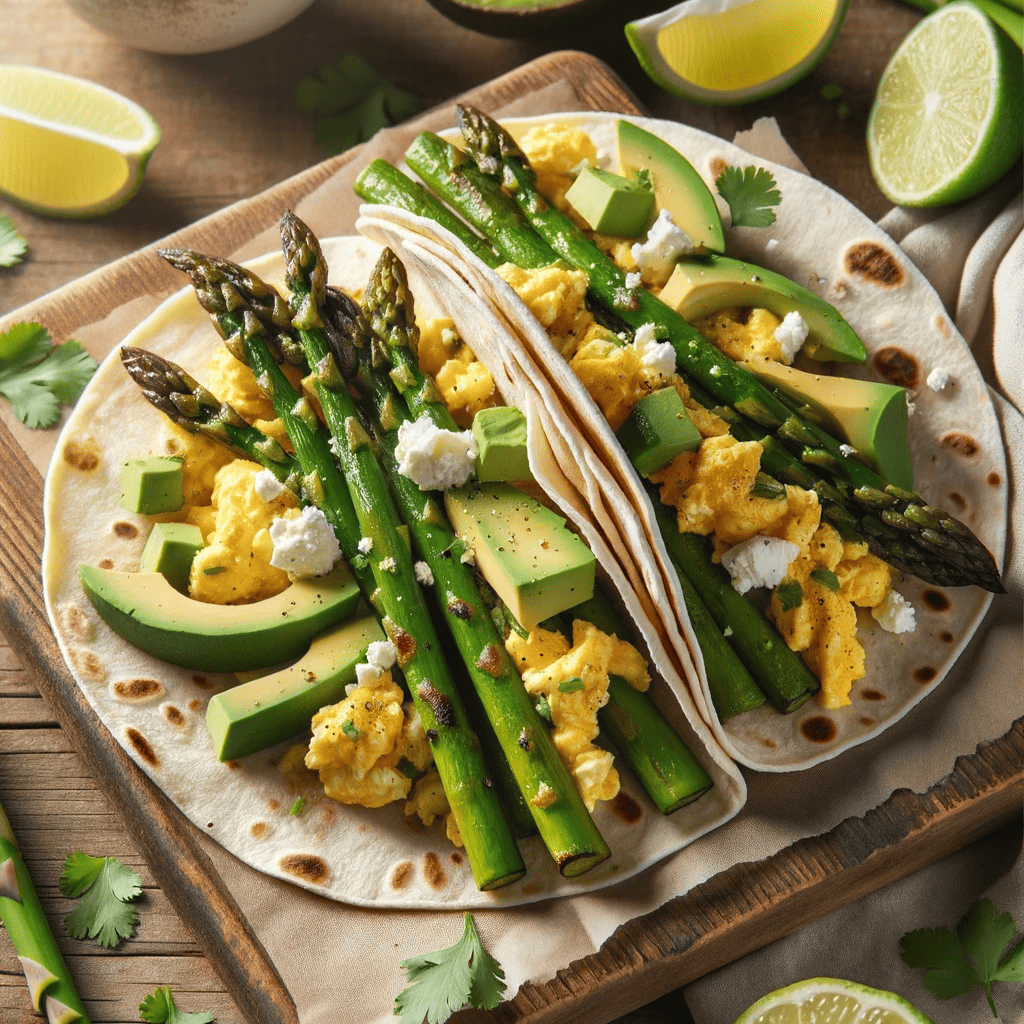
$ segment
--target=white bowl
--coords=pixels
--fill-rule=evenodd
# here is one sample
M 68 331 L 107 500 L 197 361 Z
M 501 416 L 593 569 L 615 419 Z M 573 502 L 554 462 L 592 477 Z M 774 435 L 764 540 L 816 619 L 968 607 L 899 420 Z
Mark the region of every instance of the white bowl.
M 64 0 L 73 11 L 92 26 L 136 48 L 167 54 L 197 54 L 221 50 L 248 42 L 274 31 L 291 20 L 311 5 L 314 0 Z

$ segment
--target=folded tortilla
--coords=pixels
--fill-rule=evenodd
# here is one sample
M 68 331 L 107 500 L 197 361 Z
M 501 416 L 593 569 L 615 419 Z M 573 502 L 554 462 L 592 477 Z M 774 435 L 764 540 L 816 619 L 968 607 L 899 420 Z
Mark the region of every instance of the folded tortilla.
M 603 500 L 603 462 L 596 458 L 570 479 L 563 471 L 565 450 L 577 441 L 548 407 L 556 398 L 523 389 L 524 374 L 517 364 L 498 361 L 492 365 L 501 392 L 529 416 L 530 460 L 543 487 L 591 545 L 638 628 L 637 645 L 652 664 L 652 697 L 711 774 L 715 787 L 696 802 L 666 817 L 658 813 L 626 770 L 619 800 L 598 805 L 594 819 L 612 850 L 612 857 L 579 879 L 564 879 L 537 837 L 520 842 L 528 871 L 521 881 L 495 892 L 479 893 L 465 859 L 436 825 L 428 831 L 405 820 L 401 801 L 373 810 L 294 790 L 276 765 L 289 743 L 228 763 L 217 762 L 203 718 L 210 695 L 236 682 L 235 676 L 196 672 L 170 665 L 130 646 L 100 619 L 81 589 L 78 572 L 81 563 L 135 571 L 150 522 L 119 507 L 120 466 L 129 459 L 156 453 L 162 418 L 125 373 L 116 347 L 105 359 L 65 424 L 45 481 L 43 574 L 46 609 L 63 655 L 90 704 L 111 735 L 195 826 L 253 868 L 339 901 L 380 908 L 475 908 L 513 905 L 595 890 L 638 873 L 736 815 L 745 800 L 745 782 L 697 711 L 676 662 L 610 549 L 620 538 L 616 519 Z M 123 341 L 172 359 L 200 380 L 218 337 L 190 287 L 171 296 Z M 446 273 L 437 280 L 413 278 L 417 302 L 429 316 L 459 303 L 463 330 L 474 345 L 503 347 L 509 332 L 479 296 L 462 292 Z M 323 240 L 331 283 L 357 293 L 365 286 L 381 247 L 361 236 Z M 266 281 L 283 288 L 285 262 L 278 253 L 248 263 Z M 289 813 L 299 795 L 307 799 L 300 814 Z
M 933 693 L 981 622 L 993 596 L 977 588 L 939 588 L 907 575 L 895 588 L 916 607 L 917 631 L 896 635 L 887 632 L 864 610 L 858 610 L 858 637 L 866 651 L 866 675 L 854 684 L 850 706 L 828 711 L 812 700 L 790 715 L 780 715 L 770 705 L 721 721 L 714 710 L 699 650 L 673 568 L 656 523 L 650 498 L 601 412 L 527 307 L 503 280 L 435 222 L 385 207 L 365 206 L 357 228 L 372 237 L 407 238 L 402 257 L 414 262 L 429 248 L 469 290 L 486 297 L 508 328 L 506 360 L 544 378 L 553 395 L 545 400 L 549 411 L 561 402 L 563 426 L 571 423 L 579 434 L 567 464 L 604 462 L 601 504 L 617 522 L 623 542 L 617 554 L 637 598 L 648 611 L 653 602 L 658 620 L 655 627 L 689 688 L 695 705 L 727 753 L 742 765 L 767 772 L 805 769 L 873 738 Z M 692 163 L 714 192 L 714 179 L 725 165 L 766 167 L 776 179 L 783 198 L 771 229 L 726 228 L 726 249 L 731 255 L 780 272 L 830 301 L 864 341 L 869 356 L 865 367 L 843 367 L 845 374 L 906 385 L 912 405 L 910 436 L 916 488 L 930 503 L 946 508 L 968 525 L 1002 565 L 1006 545 L 1008 485 L 1005 451 L 992 401 L 977 365 L 931 285 L 888 236 L 844 198 L 807 175 L 750 154 L 718 138 L 680 124 L 637 118 L 638 124 L 668 141 Z M 614 154 L 616 115 L 583 113 L 510 120 L 503 125 L 517 138 L 535 126 L 555 121 L 587 131 L 600 154 Z M 951 384 L 936 393 L 925 384 L 932 369 L 946 370 Z

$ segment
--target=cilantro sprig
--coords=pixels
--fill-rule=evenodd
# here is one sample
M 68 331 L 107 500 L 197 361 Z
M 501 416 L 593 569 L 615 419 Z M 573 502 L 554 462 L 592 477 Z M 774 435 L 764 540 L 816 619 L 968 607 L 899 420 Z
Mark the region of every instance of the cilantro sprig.
M 414 957 L 402 962 L 401 966 L 406 970 L 409 985 L 397 996 L 394 1011 L 405 1024 L 442 1024 L 455 1012 L 468 1004 L 480 1009 L 492 1009 L 498 1005 L 505 990 L 504 974 L 498 962 L 484 950 L 471 915 L 464 915 L 465 924 L 463 937 L 453 945 L 439 951 Z
M 37 323 L 17 323 L 0 336 L 0 393 L 10 401 L 15 416 L 29 428 L 44 428 L 54 425 L 60 416 L 60 404 L 70 405 L 75 402 L 97 368 L 96 360 L 84 350 L 78 341 L 69 340 L 59 345 L 54 345 L 46 328 Z
M 20 263 L 22 258 L 28 251 L 28 242 L 18 231 L 13 221 L 6 216 L 0 216 L 0 267 L 7 268 Z
M 1024 939 L 1006 954 L 1007 947 L 1016 932 L 1016 924 L 1009 912 L 1000 913 L 990 899 L 976 901 L 954 932 L 948 928 L 922 928 L 907 933 L 900 940 L 902 960 L 911 967 L 927 969 L 924 980 L 929 991 L 938 999 L 953 999 L 978 986 L 983 988 L 994 1018 L 998 1018 L 992 987 L 996 982 L 1011 982 L 1024 983 Z
M 732 226 L 740 226 L 762 228 L 770 226 L 777 218 L 772 208 L 781 202 L 781 194 L 771 173 L 766 168 L 749 166 L 742 169 L 734 166 L 726 166 L 715 180 L 716 189 L 729 206 Z
M 404 120 L 423 109 L 423 104 L 414 96 L 381 76 L 357 53 L 345 53 L 335 64 L 319 66 L 314 74 L 305 77 L 296 84 L 293 93 L 296 104 L 303 110 L 313 114 L 316 139 L 328 156 L 338 154 L 370 138 L 380 129 Z
M 170 986 L 161 986 L 145 997 L 139 1007 L 141 1019 L 150 1024 L 212 1024 L 216 1016 L 211 1012 L 190 1013 L 179 1010 L 176 1006 Z
M 74 898 L 81 897 L 81 903 L 64 918 L 70 936 L 74 938 L 95 938 L 102 946 L 115 947 L 123 940 L 132 936 L 139 922 L 138 913 L 132 903 L 141 893 L 141 878 L 139 874 L 113 857 L 98 858 L 76 851 L 65 860 L 64 869 L 58 883 L 61 894 Z

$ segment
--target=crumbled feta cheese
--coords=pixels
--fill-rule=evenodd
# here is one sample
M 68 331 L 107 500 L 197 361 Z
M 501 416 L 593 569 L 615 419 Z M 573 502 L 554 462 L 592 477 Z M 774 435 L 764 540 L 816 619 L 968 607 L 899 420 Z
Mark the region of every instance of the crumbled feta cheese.
M 914 606 L 898 592 L 890 589 L 881 603 L 877 606 L 871 609 L 871 615 L 886 631 L 894 633 L 913 632 L 916 628 L 916 614 Z
M 448 431 L 437 427 L 425 414 L 414 421 L 403 422 L 399 428 L 398 441 L 395 454 L 399 464 L 399 472 L 416 483 L 423 490 L 437 490 L 460 486 L 466 482 L 474 472 L 477 455 L 477 447 L 471 431 Z
M 634 243 L 631 249 L 632 256 L 638 267 L 657 273 L 670 271 L 673 265 L 680 256 L 692 254 L 694 250 L 694 243 L 691 237 L 674 223 L 668 210 L 662 209 L 649 230 L 646 239 L 642 242 Z
M 928 387 L 935 392 L 941 391 L 951 382 L 950 374 L 943 368 L 937 367 L 928 374 L 926 381 Z
M 395 572 L 397 568 L 397 563 L 394 557 L 388 557 L 381 560 L 379 564 L 379 568 L 384 571 L 391 573 Z
M 356 666 L 357 685 L 364 685 L 375 682 L 384 672 L 388 671 L 395 665 L 397 658 L 397 650 L 390 640 L 372 642 L 367 646 L 366 663 L 361 663 Z
M 358 551 L 363 554 L 369 554 L 373 547 L 373 540 L 369 537 L 362 537 L 357 544 Z
M 844 443 L 840 445 L 840 451 L 844 456 L 849 457 L 856 455 L 857 449 L 853 446 Z
M 766 242 L 765 247 L 765 251 L 768 252 L 774 251 L 780 245 L 778 239 L 772 238 Z
M 742 594 L 755 587 L 766 587 L 773 588 L 783 581 L 790 564 L 800 552 L 798 545 L 783 539 L 758 534 L 733 546 L 721 556 L 721 563 L 729 573 L 733 587 Z
M 285 492 L 285 487 L 269 469 L 263 469 L 254 476 L 254 486 L 257 494 L 264 502 L 270 502 Z
M 791 311 L 785 315 L 784 319 L 774 333 L 774 338 L 780 343 L 782 352 L 782 359 L 785 364 L 791 364 L 795 356 L 806 340 L 808 335 L 808 325 L 799 312 Z
M 309 505 L 295 518 L 276 518 L 271 524 L 269 531 L 274 551 L 269 564 L 286 570 L 293 576 L 298 578 L 323 575 L 332 569 L 341 557 L 341 551 L 333 529 L 321 510 L 315 506 Z
M 642 278 L 640 272 L 635 272 L 631 273 L 627 273 L 625 277 L 625 287 L 631 289 L 640 287 Z
M 639 354 L 641 363 L 644 367 L 660 373 L 664 377 L 670 377 L 674 374 L 676 366 L 676 352 L 670 341 L 658 342 L 655 337 L 655 326 L 652 322 L 640 326 L 636 331 L 634 337 L 634 347 Z
M 913 416 L 916 410 L 916 403 L 910 398 L 908 393 L 907 398 L 907 409 L 908 417 Z
M 434 576 L 428 564 L 423 561 L 417 561 L 414 565 L 415 574 L 418 581 L 425 586 L 433 585 L 434 581 Z

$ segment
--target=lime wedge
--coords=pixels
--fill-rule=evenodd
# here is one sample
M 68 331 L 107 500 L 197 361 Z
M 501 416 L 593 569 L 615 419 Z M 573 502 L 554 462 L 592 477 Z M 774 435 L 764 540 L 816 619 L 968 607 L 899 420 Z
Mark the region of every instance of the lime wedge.
M 131 198 L 141 185 L 147 161 L 160 140 L 158 124 L 138 104 L 105 87 L 72 76 L 40 68 L 12 65 L 0 65 L 0 193 L 19 205 L 39 213 L 68 218 L 91 217 L 114 210 Z
M 744 103 L 776 93 L 801 78 L 817 65 L 839 32 L 847 7 L 847 0 L 687 0 L 661 13 L 628 23 L 625 28 L 627 38 L 645 72 L 662 88 L 700 103 L 725 105 Z
M 973 4 L 959 2 L 944 5 L 918 23 L 901 43 L 882 74 L 868 122 L 867 139 L 870 168 L 879 189 L 896 204 L 916 207 L 935 206 L 970 198 L 1003 175 L 1021 154 L 1024 111 L 1022 104 L 1022 51 Z
M 845 980 L 829 978 L 812 978 L 769 993 L 750 1007 L 736 1020 L 735 1024 L 858 1024 L 933 1024 L 932 1020 L 899 995 Z

